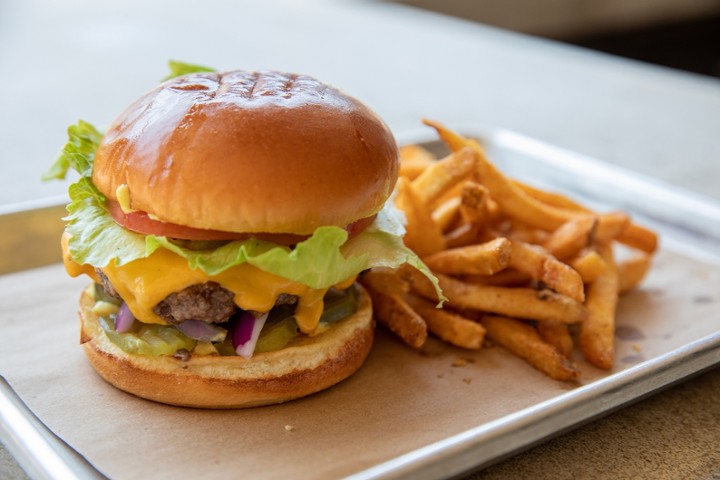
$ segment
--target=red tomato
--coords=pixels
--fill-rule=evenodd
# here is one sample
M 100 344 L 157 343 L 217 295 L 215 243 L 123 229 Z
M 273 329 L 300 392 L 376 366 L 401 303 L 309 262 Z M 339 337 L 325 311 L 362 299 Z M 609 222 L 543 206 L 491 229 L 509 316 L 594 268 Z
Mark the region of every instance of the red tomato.
M 306 239 L 310 236 L 302 235 L 275 233 L 240 233 L 201 229 L 154 220 L 146 212 L 138 211 L 130 213 L 123 212 L 118 202 L 108 201 L 108 206 L 110 214 L 117 223 L 128 230 L 147 235 L 151 234 L 179 239 L 192 240 L 220 241 L 225 240 L 243 240 L 251 238 L 256 238 L 283 245 L 293 245 Z M 373 222 L 375 215 L 354 222 L 346 227 L 350 238 L 354 237 Z

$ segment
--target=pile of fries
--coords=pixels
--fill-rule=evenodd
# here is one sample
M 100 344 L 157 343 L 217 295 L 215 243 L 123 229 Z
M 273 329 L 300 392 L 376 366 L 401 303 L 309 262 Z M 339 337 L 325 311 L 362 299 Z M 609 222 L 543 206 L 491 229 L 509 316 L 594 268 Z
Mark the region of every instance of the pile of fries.
M 361 279 L 373 299 L 376 318 L 409 346 L 420 349 L 430 333 L 451 344 L 465 349 L 480 349 L 488 343 L 499 344 L 555 380 L 576 381 L 582 373 L 572 359 L 576 346 L 589 363 L 604 370 L 613 367 L 615 314 L 619 296 L 637 286 L 648 271 L 657 245 L 657 234 L 632 222 L 624 212 L 597 213 L 559 194 L 543 191 L 509 178 L 491 164 L 477 140 L 465 138 L 433 121 L 423 123 L 434 128 L 452 153 L 439 160 L 417 144 L 401 148 L 401 174 L 397 187 L 396 204 L 407 216 L 406 242 L 436 275 L 447 301 L 437 309 L 437 294 L 431 283 L 415 269 L 405 268 L 395 271 L 379 268 L 367 272 Z M 622 261 L 616 258 L 619 244 L 626 256 Z

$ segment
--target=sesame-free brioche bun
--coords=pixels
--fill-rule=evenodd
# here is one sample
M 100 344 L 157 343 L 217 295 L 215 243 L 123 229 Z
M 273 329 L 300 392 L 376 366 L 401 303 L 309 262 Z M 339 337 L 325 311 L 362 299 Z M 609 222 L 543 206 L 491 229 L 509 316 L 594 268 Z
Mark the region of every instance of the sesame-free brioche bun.
M 369 352 L 373 342 L 373 323 L 371 302 L 366 292 L 358 285 L 358 307 L 355 314 L 334 324 L 325 332 L 312 336 L 301 336 L 282 349 L 274 352 L 258 353 L 247 359 L 239 356 L 193 355 L 186 361 L 168 356 L 153 357 L 127 353 L 109 340 L 98 323 L 98 316 L 91 311 L 95 301 L 87 291 L 82 292 L 80 301 L 81 343 L 90 362 L 100 376 L 115 387 L 143 398 L 173 405 L 206 408 L 239 408 L 281 403 L 323 390 L 345 379 L 359 369 Z
M 307 76 L 274 72 L 231 71 L 223 73 L 194 73 L 168 80 L 136 101 L 109 126 L 94 159 L 93 182 L 110 200 L 117 200 L 116 190 L 126 184 L 131 208 L 152 214 L 161 221 L 203 229 L 233 232 L 253 232 L 311 234 L 318 227 L 326 225 L 344 226 L 378 212 L 392 191 L 398 174 L 399 155 L 395 140 L 385 123 L 365 105 L 335 88 Z

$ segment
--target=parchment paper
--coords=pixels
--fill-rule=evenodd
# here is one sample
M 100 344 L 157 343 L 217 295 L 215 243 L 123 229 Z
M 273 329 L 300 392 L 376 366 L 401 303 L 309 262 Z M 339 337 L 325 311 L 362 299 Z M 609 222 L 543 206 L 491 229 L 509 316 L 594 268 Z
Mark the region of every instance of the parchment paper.
M 171 407 L 143 400 L 112 388 L 96 375 L 85 359 L 78 342 L 77 299 L 87 280 L 68 278 L 60 265 L 0 277 L 0 371 L 30 408 L 51 429 L 108 476 L 115 479 L 156 478 L 335 478 L 353 473 L 556 396 L 578 386 L 553 381 L 497 346 L 477 353 L 458 349 L 433 341 L 420 353 L 407 349 L 381 329 L 368 361 L 356 375 L 327 391 L 283 405 L 231 411 L 212 411 Z M 720 329 L 720 267 L 663 250 L 657 257 L 653 271 L 641 289 L 621 299 L 618 315 L 616 371 L 670 351 Z M 591 382 L 606 375 L 577 359 L 584 373 L 581 383 Z

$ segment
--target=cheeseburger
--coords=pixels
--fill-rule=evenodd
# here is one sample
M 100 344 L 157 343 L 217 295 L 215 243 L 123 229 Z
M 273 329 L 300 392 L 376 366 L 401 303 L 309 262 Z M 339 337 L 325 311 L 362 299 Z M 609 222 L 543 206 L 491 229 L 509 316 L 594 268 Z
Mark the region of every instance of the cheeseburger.
M 102 133 L 84 121 L 69 128 L 69 142 L 45 178 L 63 178 L 70 167 L 79 173 L 79 180 L 69 187 L 70 202 L 62 244 L 65 267 L 70 276 L 87 275 L 94 281 L 80 297 L 81 342 L 88 359 L 99 374 L 112 385 L 143 398 L 176 405 L 212 408 L 235 408 L 283 402 L 325 389 L 353 374 L 362 364 L 373 343 L 372 306 L 367 294 L 354 280 L 366 269 L 378 266 L 395 267 L 407 262 L 433 277 L 418 258 L 402 244 L 402 221 L 389 199 L 398 175 L 398 151 L 393 136 L 382 120 L 361 102 L 309 76 L 274 72 L 233 71 L 221 73 L 176 63 L 185 74 L 172 77 L 133 103 Z

